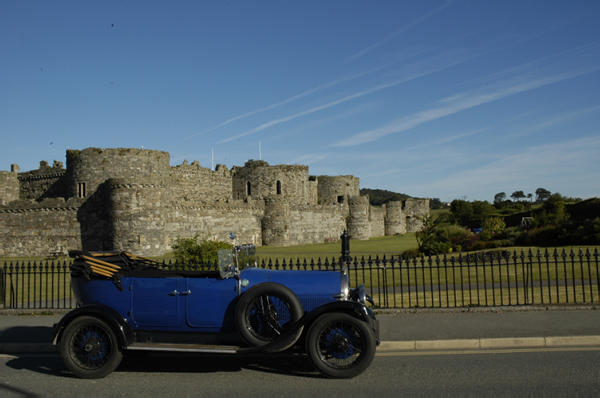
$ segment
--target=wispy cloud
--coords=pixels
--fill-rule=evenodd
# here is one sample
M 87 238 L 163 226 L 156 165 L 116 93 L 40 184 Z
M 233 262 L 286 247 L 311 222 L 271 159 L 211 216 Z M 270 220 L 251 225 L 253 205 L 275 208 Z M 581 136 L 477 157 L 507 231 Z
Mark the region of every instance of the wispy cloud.
M 388 82 L 379 84 L 365 90 L 348 95 L 318 106 L 290 115 L 267 122 L 252 129 L 231 137 L 221 140 L 217 144 L 225 143 L 258 132 L 262 131 L 270 127 L 335 106 L 379 91 L 393 87 L 406 82 L 412 80 L 434 73 L 466 61 L 473 57 L 460 50 L 447 51 L 425 60 L 413 63 L 402 68 L 400 74 L 403 76 Z
M 600 105 L 597 106 L 589 107 L 564 114 L 543 122 L 530 127 L 523 131 L 510 135 L 509 137 L 513 138 L 516 136 L 520 137 L 540 131 L 544 131 L 571 119 L 589 114 L 596 113 L 600 110 Z
M 441 100 L 442 106 L 422 111 L 406 117 L 399 119 L 388 125 L 359 133 L 347 139 L 334 143 L 333 146 L 352 146 L 367 143 L 389 135 L 406 131 L 425 123 L 469 109 L 477 106 L 548 85 L 600 70 L 600 66 L 591 65 L 582 67 L 566 72 L 544 77 L 535 77 L 533 73 L 524 73 L 504 80 L 483 89 L 466 91 Z
M 600 193 L 597 183 L 600 172 L 597 154 L 600 149 L 600 136 L 593 136 L 567 141 L 536 146 L 523 149 L 518 154 L 507 154 L 479 167 L 460 171 L 461 172 L 424 185 L 415 184 L 410 187 L 415 192 L 425 192 L 431 190 L 430 186 L 435 186 L 436 195 L 441 196 L 456 192 L 458 187 L 464 187 L 470 190 L 497 192 L 513 189 L 536 189 L 532 187 L 524 187 L 523 185 L 533 181 L 552 190 L 552 184 L 561 184 L 563 180 L 576 179 L 579 185 L 589 185 L 589 190 L 591 197 Z
M 404 32 L 444 9 L 453 3 L 450 1 L 445 4 L 422 16 L 418 18 L 414 21 L 405 26 L 398 30 L 388 35 L 379 41 L 348 58 L 345 62 L 349 62 L 361 57 L 378 47 L 393 39 Z
M 415 52 L 373 68 L 359 73 L 352 74 L 343 78 L 332 81 L 288 98 L 265 107 L 241 114 L 231 118 L 215 126 L 184 138 L 186 140 L 208 132 L 212 131 L 236 121 L 251 116 L 270 110 L 277 108 L 331 87 L 350 81 L 357 79 L 389 67 L 405 59 L 421 54 L 423 52 Z

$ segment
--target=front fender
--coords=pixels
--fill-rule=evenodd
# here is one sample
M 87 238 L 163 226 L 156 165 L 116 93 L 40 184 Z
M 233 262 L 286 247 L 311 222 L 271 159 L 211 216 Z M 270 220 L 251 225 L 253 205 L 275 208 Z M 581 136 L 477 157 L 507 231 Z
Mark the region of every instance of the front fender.
M 134 342 L 135 336 L 131 327 L 123 317 L 117 312 L 109 307 L 99 304 L 85 305 L 69 312 L 54 326 L 53 337 L 53 344 L 55 345 L 61 341 L 63 331 L 71 321 L 81 316 L 93 316 L 101 319 L 109 324 L 113 329 L 119 341 L 119 345 L 123 349 Z
M 319 317 L 327 313 L 345 313 L 369 324 L 375 334 L 377 345 L 380 343 L 379 336 L 379 323 L 371 309 L 356 301 L 336 301 L 321 306 L 307 314 L 295 324 L 283 335 L 267 344 L 261 346 L 249 348 L 244 348 L 239 350 L 240 353 L 253 353 L 260 352 L 267 349 L 275 349 L 280 345 L 282 341 L 286 342 L 286 337 L 294 333 L 300 328 L 305 326 L 309 326 Z

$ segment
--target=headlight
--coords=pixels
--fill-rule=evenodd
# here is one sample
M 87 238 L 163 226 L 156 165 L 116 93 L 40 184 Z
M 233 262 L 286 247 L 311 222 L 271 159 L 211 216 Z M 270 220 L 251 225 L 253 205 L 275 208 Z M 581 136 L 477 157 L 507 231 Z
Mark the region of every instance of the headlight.
M 352 291 L 350 295 L 350 299 L 353 300 L 357 301 L 366 306 L 367 301 L 368 302 L 374 305 L 374 302 L 372 298 L 366 294 L 366 290 L 364 284 L 362 284 L 357 288 L 352 290 Z
M 341 275 L 341 282 L 340 293 L 333 296 L 334 297 L 338 299 L 343 301 L 348 299 L 349 297 L 350 292 L 349 285 L 349 277 L 348 273 L 344 270 L 342 270 Z
M 366 305 L 366 293 L 364 284 L 360 284 L 358 288 L 358 301 L 364 305 Z

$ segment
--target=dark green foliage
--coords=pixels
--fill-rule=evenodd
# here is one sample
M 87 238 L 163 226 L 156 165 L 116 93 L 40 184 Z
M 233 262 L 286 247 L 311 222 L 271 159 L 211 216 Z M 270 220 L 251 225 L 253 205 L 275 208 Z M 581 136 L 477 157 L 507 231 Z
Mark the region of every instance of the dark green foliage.
M 547 199 L 551 196 L 551 192 L 543 188 L 538 188 L 535 193 L 536 195 L 536 202 L 541 202 Z
M 480 228 L 482 225 L 484 220 L 495 214 L 495 208 L 486 201 L 478 201 L 468 202 L 464 200 L 454 200 L 451 204 L 451 211 L 455 218 L 456 222 L 460 225 L 470 228 Z
M 506 199 L 506 193 L 504 192 L 499 192 L 501 193 L 497 193 L 494 197 L 494 204 L 501 202 L 504 202 Z
M 573 219 L 579 220 L 590 219 L 595 219 L 600 217 L 600 198 L 592 198 L 590 199 L 571 204 L 567 203 L 566 205 L 567 211 Z
M 523 191 L 516 191 L 511 194 L 511 198 L 512 198 L 516 201 L 517 201 L 526 197 L 526 196 Z
M 468 230 L 462 227 L 454 225 L 439 227 L 430 217 L 423 219 L 423 229 L 415 235 L 419 246 L 418 250 L 421 254 L 428 255 L 432 255 L 448 253 L 455 251 L 464 251 L 473 250 L 473 247 L 478 243 L 479 237 Z
M 503 200 L 505 201 L 494 202 L 494 206 L 501 214 L 505 215 L 509 215 L 526 211 L 530 210 L 533 205 L 529 202 L 525 201 L 513 202 L 509 200 Z
M 448 207 L 446 203 L 444 203 L 438 198 L 431 198 L 429 204 L 430 209 L 444 209 Z
M 200 242 L 198 242 L 198 234 L 190 238 L 180 238 L 178 237 L 172 247 L 177 261 L 187 263 L 191 262 L 196 263 L 202 263 L 206 264 L 210 263 L 215 264 L 218 259 L 218 249 L 229 249 L 233 247 L 232 245 L 226 242 L 216 241 L 209 241 L 204 239 Z
M 360 190 L 360 196 L 368 195 L 370 204 L 374 206 L 380 206 L 387 203 L 391 201 L 404 201 L 410 197 L 409 195 L 397 193 L 385 190 L 375 189 L 370 189 L 364 188 Z

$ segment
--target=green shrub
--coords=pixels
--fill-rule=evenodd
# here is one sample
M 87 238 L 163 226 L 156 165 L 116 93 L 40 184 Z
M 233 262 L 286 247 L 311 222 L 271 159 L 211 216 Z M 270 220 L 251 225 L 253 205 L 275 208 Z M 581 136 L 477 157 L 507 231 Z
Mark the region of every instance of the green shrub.
M 480 234 L 480 240 L 487 241 L 494 239 L 496 235 L 502 233 L 506 227 L 505 222 L 501 218 L 497 217 L 491 217 L 484 220 L 482 228 L 482 232 Z
M 218 249 L 230 249 L 234 246 L 226 242 L 218 241 L 209 241 L 205 239 L 199 242 L 198 239 L 198 234 L 193 237 L 189 238 L 182 238 L 178 237 L 172 247 L 174 252 L 175 257 L 178 262 L 185 263 L 194 262 L 207 264 L 210 263 L 215 264 L 218 259 Z
M 422 254 L 419 249 L 420 248 L 412 248 L 404 251 L 400 254 L 400 258 L 404 260 L 408 260 L 413 259 L 413 258 L 422 256 Z

